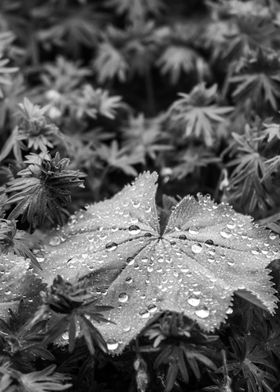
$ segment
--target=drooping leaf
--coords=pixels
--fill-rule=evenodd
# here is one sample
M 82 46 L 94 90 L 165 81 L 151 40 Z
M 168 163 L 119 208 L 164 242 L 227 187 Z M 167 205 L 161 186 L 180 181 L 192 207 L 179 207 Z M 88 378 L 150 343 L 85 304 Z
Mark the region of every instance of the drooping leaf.
M 53 236 L 46 247 L 46 257 L 42 264 L 44 281 L 51 284 L 54 277 L 59 274 L 70 281 L 81 280 L 92 289 L 100 299 L 100 304 L 114 306 L 112 310 L 105 312 L 105 317 L 116 324 L 107 323 L 101 324 L 99 328 L 110 349 L 120 352 L 126 344 L 139 333 L 147 321 L 156 311 L 165 310 L 180 312 L 197 321 L 203 329 L 212 330 L 225 320 L 232 301 L 233 292 L 240 290 L 247 290 L 272 313 L 274 309 L 276 300 L 268 272 L 265 268 L 271 260 L 277 258 L 277 237 L 253 224 L 250 217 L 235 213 L 228 205 L 222 204 L 218 205 L 206 197 L 198 196 L 197 200 L 190 196 L 185 197 L 173 210 L 165 228 L 160 226 L 155 201 L 157 174 L 144 173 L 131 185 L 127 186 L 111 199 L 91 206 L 85 211 L 76 214 L 71 221 Z

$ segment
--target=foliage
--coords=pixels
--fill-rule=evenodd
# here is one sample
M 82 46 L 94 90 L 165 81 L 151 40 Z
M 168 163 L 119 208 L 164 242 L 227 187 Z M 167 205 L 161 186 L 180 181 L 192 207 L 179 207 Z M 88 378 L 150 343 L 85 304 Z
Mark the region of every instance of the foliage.
M 170 391 L 235 391 L 254 392 L 279 390 L 279 307 L 275 298 L 280 298 L 279 248 L 280 220 L 280 120 L 278 109 L 280 101 L 279 54 L 280 5 L 278 0 L 176 0 L 172 2 L 165 0 L 1 0 L 0 5 L 0 319 L 0 391 L 95 390 L 105 392 L 120 390 L 147 392 Z M 202 319 L 195 314 L 200 305 L 206 316 Z M 156 175 L 147 173 L 158 172 L 158 191 L 156 195 Z
M 10 219 L 15 219 L 21 216 L 35 227 L 41 224 L 47 219 L 53 223 L 62 223 L 64 215 L 68 213 L 64 207 L 71 201 L 71 189 L 79 186 L 83 186 L 83 174 L 77 171 L 67 170 L 70 161 L 66 158 L 61 159 L 58 152 L 53 159 L 48 155 L 38 155 L 32 154 L 28 156 L 25 162 L 26 167 L 18 172 L 16 178 L 8 182 L 6 191 L 9 196 L 6 204 L 16 204 L 9 216 Z
M 88 207 L 87 211 L 76 215 L 67 226 L 56 232 L 46 250 L 41 275 L 44 281 L 48 283 L 54 278 L 53 274 L 61 273 L 69 281 L 76 280 L 78 267 L 80 280 L 89 280 L 84 284 L 94 286 L 97 291 L 100 284 L 105 292 L 100 303 L 113 305 L 113 309 L 108 312 L 108 318 L 116 324 L 101 325 L 100 330 L 107 341 L 115 340 L 118 352 L 138 334 L 154 311 L 170 310 L 183 313 L 196 321 L 203 329 L 212 330 L 224 321 L 231 305 L 233 291 L 247 290 L 270 311 L 274 312 L 275 304 L 274 290 L 264 269 L 268 262 L 276 257 L 278 252 L 274 237 L 253 225 L 248 217 L 236 213 L 224 204 L 216 205 L 210 199 L 199 196 L 197 200 L 187 195 L 172 211 L 168 211 L 168 221 L 159 223 L 154 197 L 155 198 L 157 174 L 143 173 L 131 186 L 127 186 L 111 199 Z M 80 249 L 83 249 L 81 266 L 79 258 Z M 263 261 L 262 250 L 267 254 Z

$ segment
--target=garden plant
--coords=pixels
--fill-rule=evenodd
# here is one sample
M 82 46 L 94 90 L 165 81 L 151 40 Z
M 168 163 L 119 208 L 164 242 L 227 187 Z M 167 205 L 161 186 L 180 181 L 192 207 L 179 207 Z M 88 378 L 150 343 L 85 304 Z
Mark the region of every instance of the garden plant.
M 280 1 L 273 0 L 0 0 L 0 392 L 46 392 L 66 390 L 76 392 L 184 392 L 267 392 L 280 391 Z

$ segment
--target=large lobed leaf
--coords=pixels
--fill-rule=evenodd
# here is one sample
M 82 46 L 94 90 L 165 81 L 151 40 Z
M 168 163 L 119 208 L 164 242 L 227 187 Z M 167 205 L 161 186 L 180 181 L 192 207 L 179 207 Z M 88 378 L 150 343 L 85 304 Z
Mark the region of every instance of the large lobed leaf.
M 238 291 L 247 293 L 273 313 L 276 301 L 275 292 L 270 281 L 269 271 L 265 269 L 269 262 L 279 256 L 277 237 L 252 223 L 251 218 L 234 212 L 227 204 L 216 205 L 209 197 L 185 197 L 174 209 L 165 228 L 160 227 L 155 200 L 157 173 L 144 173 L 131 185 L 127 186 L 111 199 L 91 206 L 86 211 L 77 213 L 72 220 L 52 237 L 46 249 L 46 256 L 42 264 L 42 279 L 50 285 L 54 277 L 58 274 L 71 281 L 79 279 L 89 285 L 100 299 L 100 303 L 115 307 L 104 316 L 116 324 L 108 323 L 100 324 L 100 330 L 112 352 L 118 353 L 138 334 L 155 312 L 165 310 L 180 312 L 197 321 L 203 329 L 212 330 L 225 320 L 230 311 L 233 293 Z

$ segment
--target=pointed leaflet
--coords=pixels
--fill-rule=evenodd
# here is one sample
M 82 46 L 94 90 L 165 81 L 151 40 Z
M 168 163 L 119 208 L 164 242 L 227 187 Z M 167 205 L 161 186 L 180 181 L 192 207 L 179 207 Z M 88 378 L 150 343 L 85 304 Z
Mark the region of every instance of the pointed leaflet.
M 50 245 L 46 249 L 46 258 L 42 265 L 44 280 L 50 283 L 56 275 L 60 274 L 71 281 L 78 277 L 93 289 L 99 297 L 101 304 L 115 306 L 105 316 L 117 324 L 103 323 L 99 327 L 110 349 L 120 352 L 127 343 L 136 336 L 155 312 L 161 310 L 183 312 L 189 317 L 196 320 L 203 329 L 210 330 L 218 326 L 223 321 L 230 306 L 233 292 L 239 290 L 248 290 L 273 313 L 276 300 L 268 272 L 265 268 L 270 261 L 278 256 L 276 237 L 253 224 L 250 217 L 235 213 L 229 206 L 223 204 L 217 205 L 207 197 L 198 196 L 198 200 L 188 196 L 180 202 L 170 216 L 167 226 L 162 235 L 159 227 L 155 199 L 157 174 L 144 173 L 131 185 L 126 187 L 112 199 L 89 207 L 87 211 L 79 213 L 50 240 Z
M 28 310 L 34 310 L 36 307 L 36 299 L 39 300 L 37 295 L 45 286 L 41 281 L 29 268 L 30 260 L 15 255 L 9 252 L 7 255 L 1 254 L 0 257 L 0 318 L 6 318 L 8 315 L 8 309 L 16 310 L 20 300 L 25 300 L 24 307 Z M 34 297 L 34 300 L 31 298 Z

